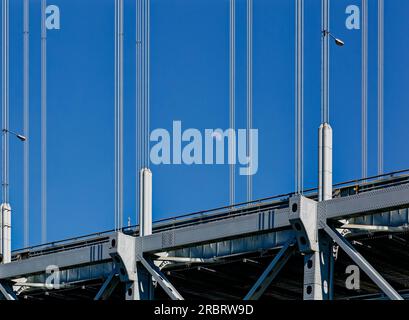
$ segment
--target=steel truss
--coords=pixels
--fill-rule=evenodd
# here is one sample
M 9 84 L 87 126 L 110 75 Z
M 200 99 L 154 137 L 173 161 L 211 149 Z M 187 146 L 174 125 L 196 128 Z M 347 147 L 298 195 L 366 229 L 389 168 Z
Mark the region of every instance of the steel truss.
M 292 254 L 301 253 L 304 257 L 304 299 L 331 299 L 332 278 L 331 261 L 334 242 L 342 248 L 352 259 L 379 287 L 390 299 L 403 299 L 396 291 L 333 227 L 347 228 L 349 224 L 342 224 L 338 221 L 350 220 L 354 229 L 360 226 L 364 229 L 371 225 L 402 229 L 409 221 L 401 220 L 402 227 L 396 225 L 383 219 L 376 223 L 376 217 L 381 216 L 383 212 L 398 212 L 403 208 L 409 208 L 409 184 L 405 183 L 367 192 L 319 202 L 301 195 L 293 196 L 278 205 L 264 206 L 257 210 L 251 209 L 248 214 L 231 212 L 227 214 L 193 223 L 186 223 L 176 227 L 172 223 L 168 227 L 163 226 L 149 235 L 140 237 L 135 234 L 128 235 L 121 232 L 114 232 L 83 242 L 74 240 L 68 245 L 55 246 L 41 251 L 13 254 L 13 262 L 0 265 L 1 296 L 8 298 L 17 298 L 21 291 L 21 286 L 15 285 L 19 279 L 26 278 L 28 283 L 45 280 L 47 266 L 56 265 L 60 268 L 64 282 L 64 287 L 68 288 L 83 278 L 104 278 L 105 282 L 98 289 L 95 299 L 109 299 L 111 294 L 122 282 L 126 299 L 153 299 L 154 288 L 158 283 L 171 299 L 183 299 L 177 288 L 166 277 L 162 269 L 169 264 L 196 264 L 202 262 L 216 264 L 227 256 L 236 254 L 229 248 L 237 248 L 239 243 L 251 238 L 254 246 L 246 245 L 242 252 L 282 248 L 261 275 L 244 298 L 249 299 L 258 299 L 275 279 Z M 368 217 L 366 225 L 358 223 L 361 217 Z

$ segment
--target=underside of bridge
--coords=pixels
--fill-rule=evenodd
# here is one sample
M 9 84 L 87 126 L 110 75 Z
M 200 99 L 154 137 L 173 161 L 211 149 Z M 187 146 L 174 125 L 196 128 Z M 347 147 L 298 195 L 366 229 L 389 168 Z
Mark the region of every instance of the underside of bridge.
M 184 298 L 188 300 L 242 300 L 275 256 L 278 250 L 263 250 L 242 255 L 222 258 L 214 262 L 208 263 L 175 265 L 165 268 L 163 272 Z M 355 247 L 403 297 L 409 296 L 409 233 L 403 232 L 392 234 L 370 234 L 363 236 L 355 237 L 353 241 Z M 295 252 L 265 292 L 259 299 L 263 300 L 301 300 L 303 296 L 303 258 L 301 254 Z M 333 293 L 333 299 L 387 299 L 381 291 L 363 272 L 360 276 L 360 288 L 356 290 L 348 290 L 345 284 L 347 279 L 346 268 L 354 263 L 342 250 L 338 250 L 337 256 L 334 260 Z M 20 299 L 35 300 L 93 300 L 106 279 L 102 278 L 71 283 L 71 287 L 57 290 L 34 289 L 26 290 L 20 295 Z M 124 300 L 125 283 L 119 282 L 110 296 L 109 300 Z M 170 298 L 159 285 L 155 285 L 155 299 L 166 300 Z

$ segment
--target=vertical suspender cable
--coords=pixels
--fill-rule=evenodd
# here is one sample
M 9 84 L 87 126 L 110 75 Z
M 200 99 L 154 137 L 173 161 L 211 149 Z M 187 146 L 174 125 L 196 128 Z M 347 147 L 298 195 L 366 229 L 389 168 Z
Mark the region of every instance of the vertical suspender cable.
M 150 54 L 150 42 L 151 34 L 150 23 L 151 9 L 150 4 L 150 0 L 146 0 L 147 4 L 146 15 L 146 131 L 145 135 L 146 143 L 146 162 L 145 167 L 149 169 L 149 143 L 150 121 L 150 65 L 151 61 Z
M 329 123 L 329 76 L 330 72 L 329 61 L 329 37 L 326 33 L 330 30 L 329 20 L 330 4 L 330 0 L 322 0 L 322 28 L 323 32 L 322 41 L 322 78 L 321 83 L 322 87 L 321 118 L 321 123 Z
M 137 36 L 136 43 L 137 47 L 136 54 L 137 54 L 136 61 L 136 90 L 137 94 L 136 101 L 137 116 L 136 123 L 137 127 L 136 131 L 137 155 L 136 157 L 137 161 L 137 208 L 140 208 L 141 198 L 140 171 L 145 168 L 148 169 L 150 165 L 149 156 L 150 108 L 150 0 L 137 0 L 136 11 L 137 9 L 136 15 L 137 19 L 136 24 L 136 32 Z
M 253 0 L 247 0 L 247 149 L 251 158 L 253 149 L 250 130 L 252 129 L 253 123 Z M 253 196 L 253 186 L 252 175 L 248 174 L 247 177 L 247 201 L 250 202 Z
M 136 184 L 136 210 L 138 210 L 140 203 L 140 195 L 139 174 L 141 167 L 141 159 L 140 161 L 142 147 L 141 149 L 141 0 L 136 0 L 136 150 L 136 174 L 135 178 Z M 138 212 L 135 216 L 138 217 Z
M 322 85 L 322 94 L 321 101 L 322 115 L 321 124 L 319 130 L 319 139 L 318 174 L 319 178 L 318 185 L 318 201 L 324 201 L 332 198 L 332 129 L 329 123 L 329 109 L 330 103 L 329 96 L 330 67 L 329 62 L 329 38 L 331 37 L 330 30 L 330 0 L 322 0 L 322 62 L 322 77 L 321 81 Z
M 119 48 L 118 57 L 119 63 L 118 67 L 119 71 L 118 75 L 119 105 L 118 115 L 119 119 L 119 129 L 118 133 L 119 137 L 118 141 L 119 147 L 119 211 L 119 216 L 118 220 L 119 224 L 119 228 L 123 228 L 123 41 L 124 33 L 123 26 L 124 28 L 123 21 L 124 10 L 123 5 L 123 0 L 119 0 Z
M 42 172 L 41 179 L 41 217 L 42 243 L 47 242 L 47 50 L 46 10 L 47 2 L 46 0 L 42 0 L 41 7 L 42 7 L 41 12 L 42 19 L 41 28 L 41 174 Z
M 229 100 L 229 114 L 230 130 L 228 151 L 229 153 L 229 171 L 230 201 L 230 205 L 234 205 L 235 199 L 235 167 L 234 163 L 235 157 L 235 136 L 234 132 L 235 128 L 235 69 L 236 65 L 235 60 L 236 59 L 235 54 L 236 49 L 235 46 L 235 30 L 236 26 L 235 15 L 235 0 L 230 0 L 230 31 L 229 29 L 230 55 L 229 59 L 230 61 L 230 74 L 229 81 L 230 79 L 229 90 L 230 95 Z
M 141 37 L 142 41 L 141 56 L 141 139 L 141 170 L 145 165 L 145 17 L 146 19 L 145 12 L 146 0 L 142 0 L 142 4 L 141 11 L 142 9 L 141 18 Z
M 384 0 L 378 0 L 378 174 L 380 175 L 384 173 Z
M 301 47 L 300 52 L 301 57 L 300 58 L 300 66 L 301 64 L 300 71 L 300 101 L 301 99 L 300 108 L 300 116 L 299 116 L 301 124 L 300 125 L 300 157 L 301 157 L 299 166 L 300 168 L 300 181 L 299 185 L 301 194 L 303 192 L 304 182 L 304 0 L 301 1 L 300 9 L 301 13 L 300 14 L 300 21 L 301 28 L 300 35 L 301 39 L 300 44 Z
M 362 113 L 361 117 L 362 125 L 361 131 L 362 130 L 361 136 L 362 140 L 362 176 L 363 178 L 367 177 L 368 172 L 367 171 L 367 133 L 367 119 L 368 97 L 367 99 L 368 91 L 368 63 L 367 65 L 368 57 L 368 5 L 367 0 L 362 0 L 362 90 Z
M 117 95 L 118 97 L 117 86 L 117 78 L 118 70 L 117 72 L 118 48 L 117 50 L 118 44 L 118 0 L 115 0 L 114 17 L 114 23 L 115 27 L 114 34 L 114 203 L 115 225 L 115 230 L 118 230 L 118 169 L 118 151 L 117 142 L 118 138 L 117 135 L 118 119 L 117 121 L 118 115 L 118 100 Z
M 146 92 L 146 82 L 147 66 L 146 61 L 147 57 L 146 54 L 147 40 L 146 19 L 147 2 L 148 1 L 144 0 L 143 13 L 143 134 L 143 154 L 143 166 L 145 169 L 146 165 L 146 129 L 147 125 L 146 118 L 146 101 L 147 97 Z
M 142 0 L 141 15 L 141 37 L 142 41 L 141 46 L 141 138 L 141 169 L 147 167 L 147 133 L 148 129 L 147 112 L 147 102 L 148 97 L 147 90 L 147 81 L 148 67 L 147 63 L 148 55 L 147 49 L 148 45 L 147 23 L 148 1 L 146 0 Z
M 123 145 L 123 0 L 115 0 L 115 229 L 120 230 L 123 225 Z
M 295 29 L 296 33 L 295 50 L 295 189 L 298 194 L 302 193 L 303 189 L 303 114 L 304 94 L 303 89 L 304 60 L 303 55 L 304 49 L 304 34 L 303 30 L 304 8 L 304 0 L 295 0 Z
M 29 243 L 29 180 L 29 132 L 29 64 L 29 0 L 24 0 L 23 15 L 24 26 L 23 27 L 23 98 L 24 126 L 24 135 L 27 139 L 24 144 L 24 171 L 23 175 L 24 181 L 24 209 L 24 247 L 28 247 Z
M 3 128 L 2 137 L 2 203 L 9 203 L 9 192 L 8 188 L 9 178 L 9 135 L 3 130 L 8 129 L 9 121 L 9 0 L 2 0 L 2 130 Z

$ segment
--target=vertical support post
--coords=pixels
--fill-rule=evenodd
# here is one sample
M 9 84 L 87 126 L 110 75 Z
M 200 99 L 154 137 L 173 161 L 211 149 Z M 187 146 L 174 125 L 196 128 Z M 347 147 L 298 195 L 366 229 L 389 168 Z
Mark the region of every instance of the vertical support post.
M 332 129 L 330 125 L 326 123 L 320 125 L 319 132 L 319 180 L 318 184 L 319 186 L 319 190 L 318 201 L 324 201 L 332 199 L 332 141 Z
M 139 227 L 140 236 L 146 236 L 152 234 L 152 172 L 148 168 L 143 168 L 140 172 L 140 200 L 141 198 L 140 205 L 140 214 L 139 219 L 140 229 Z
M 321 107 L 322 118 L 319 130 L 319 148 L 318 201 L 324 201 L 332 199 L 332 160 L 333 138 L 332 129 L 329 123 L 329 49 L 330 13 L 330 0 L 322 0 L 322 29 L 323 33 L 322 40 L 322 73 L 321 84 L 322 88 Z M 331 279 L 332 273 L 331 264 L 332 244 L 327 237 L 318 231 L 318 223 L 313 226 L 317 235 L 318 249 L 311 254 L 306 256 L 304 262 L 304 300 L 318 300 L 329 299 L 332 297 L 331 286 Z
M 126 300 L 153 300 L 154 296 L 154 289 L 152 283 L 152 277 L 143 265 L 139 262 L 137 262 L 136 267 L 136 271 L 135 280 L 127 283 L 126 286 Z
M 147 236 L 152 234 L 152 172 L 147 168 L 142 168 L 140 171 L 140 198 L 139 221 L 139 236 L 142 237 Z M 140 262 L 136 262 L 136 279 L 133 281 L 128 283 L 126 287 L 126 300 L 153 300 L 154 292 L 152 281 L 152 276 Z
M 320 252 L 316 251 L 311 254 L 304 256 L 304 271 L 303 294 L 303 300 L 323 300 L 323 290 L 321 274 L 320 256 Z
M 299 252 L 304 255 L 304 267 L 303 296 L 304 300 L 320 300 L 329 299 L 330 293 L 330 271 L 331 243 L 319 229 L 320 218 L 318 215 L 318 203 L 301 195 L 296 195 L 290 199 L 289 205 L 290 209 L 289 220 L 295 233 L 298 245 Z
M 330 299 L 332 295 L 331 288 L 331 277 L 332 273 L 331 269 L 332 249 L 332 244 L 330 238 L 320 231 L 318 234 L 319 243 L 318 250 L 304 257 L 304 287 L 303 296 L 304 300 L 326 300 Z
M 1 246 L 2 262 L 4 264 L 11 262 L 11 208 L 9 204 L 5 203 L 0 205 L 0 211 L 1 215 L 0 228 L 1 228 L 0 239 Z
M 322 73 L 321 84 L 322 88 L 321 107 L 321 124 L 319 128 L 319 150 L 318 201 L 326 201 L 332 199 L 332 171 L 333 163 L 332 159 L 333 141 L 332 129 L 329 123 L 329 60 L 330 0 L 322 0 Z M 330 299 L 332 296 L 332 267 L 331 263 L 332 259 L 332 243 L 330 239 L 318 229 L 319 218 L 317 210 L 314 214 L 317 222 L 314 226 L 314 230 L 317 236 L 318 245 L 316 250 L 312 253 L 306 256 L 304 262 L 304 300 L 317 300 Z
M 318 224 L 313 227 L 317 229 L 318 249 L 311 254 L 305 256 L 304 261 L 304 300 L 329 300 L 332 296 L 332 268 L 331 264 L 332 256 L 332 243 L 324 233 L 318 231 Z M 333 149 L 333 136 L 332 129 L 328 122 L 328 105 L 329 101 L 328 92 L 329 83 L 328 70 L 328 37 L 324 33 L 323 46 L 323 70 L 322 83 L 323 91 L 322 101 L 323 111 L 323 122 L 319 128 L 319 162 L 318 201 L 324 201 L 332 199 L 333 167 L 332 155 Z M 324 27 L 328 27 L 328 11 L 328 3 L 324 4 L 327 0 L 323 0 L 323 25 Z

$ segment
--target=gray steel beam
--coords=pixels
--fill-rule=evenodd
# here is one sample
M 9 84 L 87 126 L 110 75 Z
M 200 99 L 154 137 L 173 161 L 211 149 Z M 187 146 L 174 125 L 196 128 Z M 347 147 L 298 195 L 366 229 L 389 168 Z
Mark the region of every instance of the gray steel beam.
M 362 215 L 374 213 L 382 211 L 389 211 L 409 206 L 409 184 L 403 184 L 405 185 L 400 185 L 349 196 L 326 201 L 318 203 L 318 210 L 324 210 L 328 219 L 339 219 L 352 217 L 356 215 Z
M 243 300 L 258 300 L 264 293 L 281 270 L 288 261 L 294 252 L 294 246 L 296 240 L 292 239 L 286 243 L 274 258 L 256 282 L 244 298 Z
M 173 285 L 169 282 L 165 276 L 154 264 L 149 262 L 144 258 L 140 256 L 138 259 L 146 269 L 159 284 L 169 296 L 172 300 L 184 300 L 183 298 Z
M 32 257 L 28 259 L 18 261 L 14 261 L 8 264 L 0 265 L 0 279 L 7 279 L 30 275 L 31 274 L 42 273 L 46 271 L 46 268 L 52 265 L 56 265 L 60 269 L 81 265 L 99 263 L 104 261 L 111 260 L 111 256 L 108 254 L 113 251 L 109 243 L 100 244 L 49 254 Z
M 114 290 L 119 283 L 120 282 L 118 274 L 116 269 L 112 270 L 112 271 L 104 282 L 94 299 L 95 300 L 107 300 L 111 295 Z
M 350 243 L 335 230 L 326 225 L 322 227 L 325 231 L 347 254 L 371 279 L 391 300 L 404 300 L 397 292 L 369 263 Z
M 154 252 L 167 251 L 174 248 L 203 243 L 207 243 L 216 241 L 222 239 L 242 237 L 249 234 L 264 232 L 275 229 L 289 227 L 288 215 L 289 211 L 287 207 L 286 209 L 266 210 L 252 214 L 240 216 L 234 216 L 215 221 L 180 228 L 168 231 L 160 232 L 135 240 L 140 243 L 136 247 L 143 248 L 143 252 Z
M 240 216 L 234 216 L 214 221 L 156 233 L 152 235 L 135 240 L 140 241 L 137 246 L 144 252 L 151 252 L 168 251 L 175 248 L 203 243 L 209 243 L 224 239 L 243 237 L 247 235 L 270 231 L 280 229 L 286 229 L 290 228 L 289 215 L 289 208 L 282 208 L 284 209 L 266 210 L 257 213 Z M 406 184 L 368 192 L 360 194 L 324 201 L 318 203 L 318 212 L 327 218 L 335 220 L 355 216 L 359 214 L 364 215 L 384 211 L 388 211 L 399 208 L 409 207 L 409 184 Z

